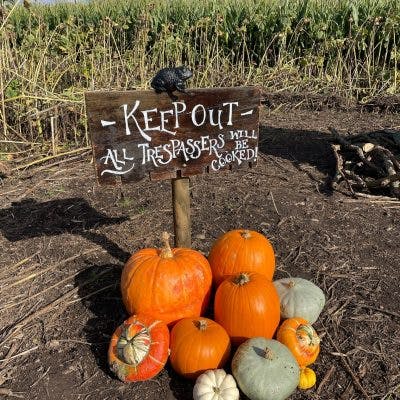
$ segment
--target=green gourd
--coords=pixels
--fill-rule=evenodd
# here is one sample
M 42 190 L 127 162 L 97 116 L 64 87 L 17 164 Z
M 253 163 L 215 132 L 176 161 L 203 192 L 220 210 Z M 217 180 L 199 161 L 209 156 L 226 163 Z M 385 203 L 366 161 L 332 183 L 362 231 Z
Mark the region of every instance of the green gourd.
M 251 400 L 283 400 L 288 398 L 295 390 L 299 382 L 300 370 L 295 358 L 287 347 L 281 343 L 275 340 L 262 337 L 256 337 L 248 340 L 239 346 L 232 360 L 232 373 L 236 380 L 238 385 L 245 395 Z
M 280 298 L 281 318 L 284 319 L 298 317 L 303 318 L 312 324 L 317 320 L 325 304 L 325 296 L 322 290 L 312 282 L 302 278 L 284 278 L 273 282 Z

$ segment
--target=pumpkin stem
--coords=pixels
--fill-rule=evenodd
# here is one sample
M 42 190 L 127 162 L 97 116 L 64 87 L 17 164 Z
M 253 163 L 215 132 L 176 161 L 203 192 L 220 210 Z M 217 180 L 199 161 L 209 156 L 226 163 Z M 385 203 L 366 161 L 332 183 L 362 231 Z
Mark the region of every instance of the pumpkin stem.
M 214 393 L 218 395 L 221 393 L 221 389 L 218 387 L 216 386 L 212 386 L 214 387 L 212 388 Z
M 245 239 L 249 239 L 251 236 L 251 235 L 250 231 L 246 229 L 247 230 L 245 230 L 241 232 L 241 236 Z
M 290 281 L 286 284 L 289 289 L 293 288 L 295 286 L 295 282 L 291 280 L 292 281 Z
M 249 275 L 245 273 L 241 273 L 235 277 L 233 281 L 236 284 L 240 286 L 242 286 L 246 284 L 251 281 L 250 280 Z
M 202 319 L 198 320 L 193 321 L 196 328 L 200 330 L 200 331 L 204 331 L 206 330 L 208 325 L 206 320 Z
M 266 347 L 262 352 L 262 356 L 266 359 L 271 360 L 274 358 L 274 354 L 272 350 L 270 348 Z
M 300 324 L 296 330 L 296 334 L 299 339 L 302 339 L 303 337 L 302 333 L 304 332 L 305 333 L 308 340 L 308 345 L 316 346 L 320 343 L 320 339 L 316 332 L 312 326 L 308 324 Z
M 160 253 L 160 257 L 163 258 L 173 258 L 173 254 L 172 250 L 170 246 L 169 240 L 170 236 L 167 232 L 163 232 L 162 235 L 162 240 L 164 244 L 164 246 L 161 250 Z

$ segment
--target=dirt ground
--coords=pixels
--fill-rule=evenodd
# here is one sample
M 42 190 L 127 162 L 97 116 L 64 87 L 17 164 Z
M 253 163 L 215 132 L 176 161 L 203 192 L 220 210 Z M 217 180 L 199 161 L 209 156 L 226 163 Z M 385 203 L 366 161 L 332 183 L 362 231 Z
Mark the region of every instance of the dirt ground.
M 315 326 L 322 338 L 321 354 L 314 366 L 317 376 L 317 386 L 307 391 L 296 391 L 290 399 L 400 399 L 400 308 L 399 271 L 400 201 L 360 197 L 356 200 L 345 193 L 329 191 L 329 180 L 334 172 L 334 157 L 327 139 L 329 126 L 354 133 L 400 129 L 400 113 L 383 111 L 309 106 L 307 102 L 288 104 L 282 103 L 263 108 L 260 132 L 260 159 L 256 168 L 192 177 L 191 184 L 193 247 L 207 254 L 214 240 L 226 230 L 244 227 L 264 233 L 271 241 L 276 251 L 277 269 L 275 277 L 298 276 L 312 280 L 325 291 L 327 303 Z M 46 168 L 30 169 L 0 181 L 0 296 L 0 397 L 44 400 L 191 399 L 193 384 L 178 377 L 168 365 L 154 380 L 135 384 L 123 384 L 113 377 L 107 366 L 106 354 L 110 335 L 126 316 L 119 292 L 120 271 L 129 254 L 143 247 L 159 246 L 162 230 L 172 231 L 171 189 L 169 181 L 136 183 L 119 188 L 98 186 L 88 155 L 81 159 Z

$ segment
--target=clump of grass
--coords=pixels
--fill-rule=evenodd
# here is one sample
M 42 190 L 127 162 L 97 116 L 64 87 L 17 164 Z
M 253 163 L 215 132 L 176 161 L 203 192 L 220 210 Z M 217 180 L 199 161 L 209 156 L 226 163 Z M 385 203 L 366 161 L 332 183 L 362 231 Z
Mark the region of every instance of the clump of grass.
M 191 85 L 197 87 L 257 84 L 272 90 L 331 92 L 361 100 L 383 93 L 397 93 L 399 88 L 400 32 L 400 3 L 396 0 L 332 0 L 328 1 L 308 0 L 262 0 L 255 2 L 244 0 L 206 0 L 199 2 L 188 0 L 103 0 L 82 4 L 62 4 L 7 8 L 2 6 L 0 40 L 1 134 L 4 140 L 44 143 L 51 137 L 50 117 L 57 118 L 58 142 L 87 146 L 88 139 L 86 130 L 83 94 L 84 90 L 148 88 L 150 79 L 159 68 L 171 65 L 188 64 L 195 72 Z

